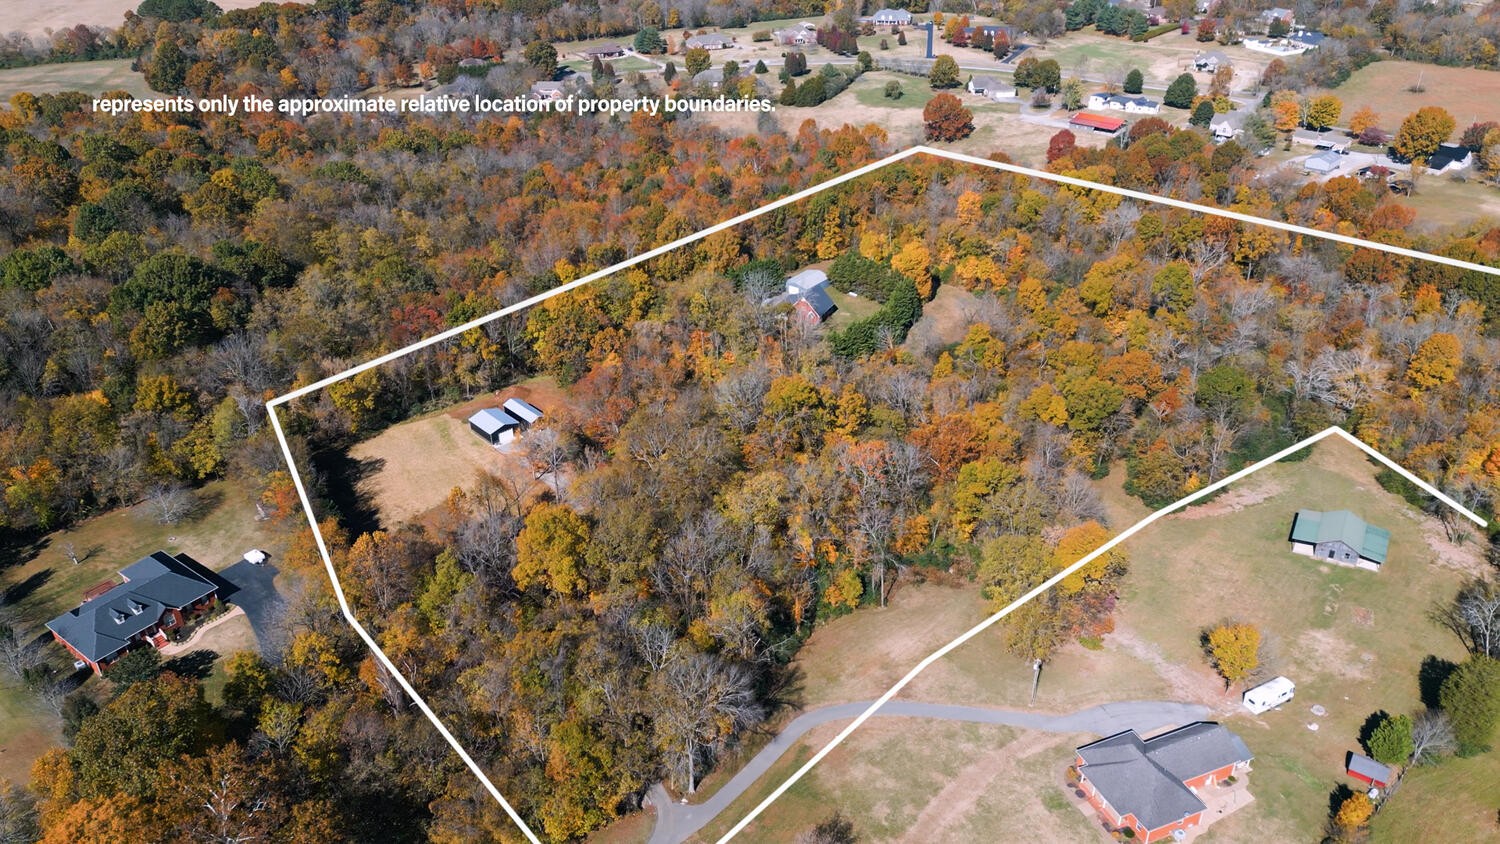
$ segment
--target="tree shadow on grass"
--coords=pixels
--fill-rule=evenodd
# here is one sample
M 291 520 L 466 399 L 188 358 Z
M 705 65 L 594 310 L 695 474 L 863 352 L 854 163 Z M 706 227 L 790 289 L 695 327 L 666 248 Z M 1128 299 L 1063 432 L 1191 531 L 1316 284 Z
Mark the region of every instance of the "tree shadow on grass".
M 1457 667 L 1457 663 L 1429 654 L 1423 659 L 1418 672 L 1419 693 L 1422 703 L 1429 709 L 1440 709 L 1440 693 L 1443 683 Z
M 383 469 L 386 462 L 382 459 L 359 459 L 342 450 L 328 449 L 313 456 L 314 467 L 322 483 L 324 495 L 332 505 L 345 528 L 353 535 L 372 532 L 381 528 L 380 515 L 373 499 L 360 489 L 360 483 Z
M 161 664 L 162 670 L 171 672 L 183 677 L 203 681 L 211 674 L 215 662 L 221 655 L 210 649 L 199 649 L 175 657 Z
M 53 569 L 47 568 L 33 573 L 23 580 L 8 587 L 3 590 L 3 599 L 0 599 L 0 605 L 13 605 L 21 603 L 50 581 L 53 575 Z

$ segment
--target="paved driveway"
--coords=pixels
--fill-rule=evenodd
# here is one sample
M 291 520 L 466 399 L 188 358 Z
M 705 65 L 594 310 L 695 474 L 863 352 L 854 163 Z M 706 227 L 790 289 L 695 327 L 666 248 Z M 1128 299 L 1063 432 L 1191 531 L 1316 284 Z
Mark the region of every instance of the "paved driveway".
M 1169 702 L 1133 701 L 1105 704 L 1064 715 L 1051 715 L 1028 711 L 892 700 L 876 711 L 874 717 L 911 717 L 1005 725 L 1057 733 L 1092 733 L 1103 737 L 1131 728 L 1143 733 L 1204 719 L 1211 713 L 1207 706 Z M 810 729 L 825 723 L 854 719 L 872 704 L 872 700 L 815 708 L 797 717 L 709 800 L 693 806 L 673 802 L 661 783 L 651 787 L 646 800 L 656 809 L 656 823 L 648 844 L 680 844 L 708 824 L 770 769 L 773 763 Z
M 252 625 L 260 649 L 265 653 L 274 647 L 272 635 L 275 628 L 275 621 L 283 606 L 283 600 L 275 588 L 274 579 L 278 569 L 270 563 L 258 566 L 242 560 L 217 574 L 229 587 L 222 592 L 228 602 L 241 607 Z

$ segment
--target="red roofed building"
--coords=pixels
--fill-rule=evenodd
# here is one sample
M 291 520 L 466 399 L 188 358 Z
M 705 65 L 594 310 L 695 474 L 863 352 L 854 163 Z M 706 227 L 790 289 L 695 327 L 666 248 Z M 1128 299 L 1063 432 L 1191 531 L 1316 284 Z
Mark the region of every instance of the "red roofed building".
M 1099 115 L 1086 112 L 1080 112 L 1071 118 L 1070 125 L 1091 129 L 1097 132 L 1112 134 L 1120 129 L 1125 125 L 1126 121 L 1122 118 Z

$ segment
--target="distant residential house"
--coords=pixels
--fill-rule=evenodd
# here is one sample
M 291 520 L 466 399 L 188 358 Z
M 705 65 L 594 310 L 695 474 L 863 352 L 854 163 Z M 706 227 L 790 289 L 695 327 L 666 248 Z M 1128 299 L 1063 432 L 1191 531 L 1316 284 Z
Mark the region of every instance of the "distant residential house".
M 717 90 L 723 87 L 725 80 L 723 68 L 708 68 L 694 75 L 691 81 L 694 86 L 700 86 Z
M 836 307 L 829 293 L 827 276 L 823 271 L 815 269 L 805 269 L 786 279 L 784 293 L 766 300 L 762 303 L 771 306 L 788 303 L 802 321 L 811 326 L 819 325 L 835 311 Z
M 1346 760 L 1346 772 L 1350 777 L 1378 788 L 1385 788 L 1392 779 L 1392 768 L 1366 756 L 1352 752 L 1348 752 Z
M 1093 131 L 1108 134 L 1112 134 L 1120 130 L 1126 123 L 1125 119 L 1116 117 L 1094 114 L 1086 112 L 1080 112 L 1072 116 L 1069 122 L 1072 126 L 1089 129 Z
M 717 33 L 693 35 L 686 40 L 684 45 L 688 48 L 701 48 L 710 50 L 725 49 L 734 45 L 733 38 Z
M 1200 52 L 1194 56 L 1194 66 L 1197 71 L 1211 73 L 1215 72 L 1221 67 L 1232 67 L 1232 62 L 1223 52 L 1215 50 L 1214 51 Z
M 1135 839 L 1147 843 L 1180 837 L 1217 818 L 1204 816 L 1208 806 L 1202 797 L 1205 791 L 1247 773 L 1253 756 L 1239 736 L 1215 722 L 1196 722 L 1145 740 L 1131 729 L 1077 748 L 1074 764 L 1083 794 L 1104 822 L 1117 829 L 1131 829 Z
M 101 674 L 130 649 L 143 645 L 159 648 L 168 643 L 167 635 L 218 603 L 217 586 L 198 572 L 187 560 L 163 551 L 158 551 L 121 570 L 122 584 L 104 584 L 89 591 L 80 606 L 49 621 L 46 627 L 75 657 Z
M 1328 36 L 1320 32 L 1298 28 L 1285 37 L 1290 44 L 1308 49 L 1317 49 Z
M 492 445 L 504 445 L 514 441 L 526 430 L 542 418 L 542 412 L 534 406 L 524 400 L 514 397 L 506 400 L 499 408 L 483 408 L 467 419 L 471 430 Z
M 1387 560 L 1390 538 L 1390 531 L 1369 524 L 1352 512 L 1345 510 L 1325 512 L 1310 510 L 1299 510 L 1295 515 L 1289 540 L 1293 552 L 1331 562 L 1377 571 Z
M 1426 162 L 1426 166 L 1429 171 L 1436 173 L 1441 173 L 1460 170 L 1468 168 L 1472 162 L 1471 150 L 1462 144 L 1442 143 L 1439 148 Z
M 583 57 L 587 59 L 608 59 L 621 57 L 625 55 L 625 48 L 619 44 L 611 43 L 588 48 L 582 51 Z
M 1293 10 L 1280 7 L 1273 7 L 1273 8 L 1265 10 L 1260 13 L 1259 18 L 1262 24 L 1268 27 L 1273 23 L 1279 21 L 1291 28 L 1295 22 L 1295 15 Z
M 1168 11 L 1165 6 L 1156 5 L 1148 8 L 1146 12 L 1148 23 L 1153 26 L 1159 26 L 1168 22 Z
M 1328 131 L 1320 132 L 1299 129 L 1294 131 L 1292 139 L 1294 143 L 1313 147 L 1319 150 L 1324 150 L 1339 153 L 1346 150 L 1350 142 L 1348 138 L 1341 133 Z
M 1225 141 L 1239 137 L 1244 131 L 1244 123 L 1249 112 L 1237 110 L 1221 114 L 1216 113 L 1210 122 L 1209 127 L 1211 133 L 1216 140 Z
M 877 26 L 896 27 L 912 25 L 913 17 L 912 12 L 902 9 L 882 8 L 869 17 L 869 21 Z
M 990 75 L 976 75 L 970 79 L 967 85 L 967 89 L 970 93 L 987 97 L 994 100 L 1017 97 L 1017 89 L 999 77 Z
M 776 30 L 772 34 L 775 42 L 784 46 L 804 46 L 816 43 L 816 31 L 798 26 Z
M 538 81 L 531 86 L 530 91 L 532 97 L 540 99 L 560 100 L 568 95 L 568 84 L 561 81 Z
M 1160 102 L 1141 96 L 1121 95 L 1100 92 L 1091 94 L 1086 107 L 1093 109 L 1103 109 L 1122 110 L 1128 113 L 1137 114 L 1157 114 L 1160 110 Z
M 1330 175 L 1336 173 L 1348 160 L 1337 152 L 1330 150 L 1308 156 L 1303 165 L 1304 169 L 1311 173 L 1319 175 Z

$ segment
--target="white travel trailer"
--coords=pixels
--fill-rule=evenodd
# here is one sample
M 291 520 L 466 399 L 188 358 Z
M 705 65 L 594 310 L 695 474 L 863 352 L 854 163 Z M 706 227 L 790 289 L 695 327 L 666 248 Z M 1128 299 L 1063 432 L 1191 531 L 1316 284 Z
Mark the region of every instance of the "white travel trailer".
M 1291 680 L 1283 676 L 1279 676 L 1269 681 L 1244 692 L 1242 700 L 1245 707 L 1253 713 L 1259 714 L 1283 704 L 1294 696 L 1295 686 Z

